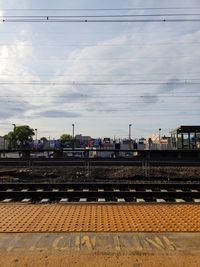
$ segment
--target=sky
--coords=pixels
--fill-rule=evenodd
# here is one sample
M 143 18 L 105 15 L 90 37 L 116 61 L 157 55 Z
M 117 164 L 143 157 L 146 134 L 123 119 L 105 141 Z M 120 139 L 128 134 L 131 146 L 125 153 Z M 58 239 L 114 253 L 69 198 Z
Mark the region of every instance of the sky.
M 95 138 L 109 136 L 119 138 L 128 138 L 128 126 L 132 123 L 132 138 L 139 137 L 146 137 L 153 133 L 157 133 L 160 127 L 162 134 L 169 135 L 169 131 L 181 125 L 200 125 L 200 94 L 199 90 L 200 58 L 200 22 L 106 22 L 102 23 L 72 22 L 49 22 L 3 22 L 1 18 L 0 27 L 0 135 L 4 135 L 13 128 L 12 124 L 21 125 L 29 125 L 33 128 L 38 130 L 38 137 L 46 136 L 57 139 L 63 133 L 72 133 L 72 124 L 75 124 L 75 134 L 89 135 Z M 0 18 L 11 16 L 26 16 L 87 15 L 146 14 L 160 14 L 159 18 L 165 18 L 161 14 L 172 13 L 200 14 L 200 5 L 198 0 L 171 0 L 167 1 L 153 0 L 144 1 L 138 0 L 77 0 L 73 1 L 33 0 L 0 0 Z M 89 10 L 59 11 L 54 9 L 67 9 L 152 8 L 185 7 L 196 7 L 195 9 L 171 10 L 166 9 L 142 10 Z M 200 18 L 196 15 L 191 18 Z

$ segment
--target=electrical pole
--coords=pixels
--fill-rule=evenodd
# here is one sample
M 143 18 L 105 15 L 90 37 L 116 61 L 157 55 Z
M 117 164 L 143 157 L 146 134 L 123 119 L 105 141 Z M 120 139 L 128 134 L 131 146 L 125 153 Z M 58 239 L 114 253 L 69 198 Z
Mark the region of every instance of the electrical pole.
M 129 124 L 129 149 L 131 149 L 131 130 L 132 124 Z
M 161 128 L 159 128 L 159 142 L 160 144 L 161 136 Z
M 35 139 L 37 142 L 37 129 L 35 129 L 35 136 L 36 134 Z
M 13 129 L 13 134 L 14 138 L 13 142 L 14 140 L 13 145 L 15 149 L 16 147 L 16 135 L 15 131 L 16 127 L 16 124 L 12 124 L 14 128 Z
M 131 139 L 131 130 L 132 124 L 129 124 L 129 142 Z
M 73 122 L 72 127 L 72 131 L 73 145 L 73 150 L 75 148 L 75 144 L 74 135 L 74 126 L 75 126 Z

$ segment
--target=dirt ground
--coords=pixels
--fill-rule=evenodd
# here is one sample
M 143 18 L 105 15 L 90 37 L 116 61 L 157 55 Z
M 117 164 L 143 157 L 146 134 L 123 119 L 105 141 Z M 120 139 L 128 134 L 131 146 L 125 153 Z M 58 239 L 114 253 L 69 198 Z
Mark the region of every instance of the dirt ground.
M 112 179 L 125 181 L 138 180 L 144 179 L 145 175 L 145 170 L 141 167 L 111 167 L 113 168 L 105 167 L 98 168 L 96 167 L 91 167 L 90 173 L 83 167 L 36 167 L 29 169 L 21 169 L 11 168 L 7 169 L 3 168 L 0 169 L 0 182 L 46 182 L 57 183 L 72 181 L 77 181 L 112 180 Z M 182 179 L 200 179 L 200 166 L 198 167 L 152 167 L 148 169 L 148 175 L 147 179 L 161 179 L 165 180 Z
M 144 255 L 138 256 L 139 255 L 107 254 L 109 255 L 104 254 L 92 253 L 88 254 L 74 253 L 67 255 L 63 252 L 45 252 L 41 250 L 37 253 L 25 252 L 27 253 L 0 253 L 0 267 L 41 267 L 45 266 L 52 267 L 110 267 L 108 266 L 117 267 L 169 267 L 200 267 L 200 256 L 181 256 L 175 254 L 171 256 L 148 256 Z

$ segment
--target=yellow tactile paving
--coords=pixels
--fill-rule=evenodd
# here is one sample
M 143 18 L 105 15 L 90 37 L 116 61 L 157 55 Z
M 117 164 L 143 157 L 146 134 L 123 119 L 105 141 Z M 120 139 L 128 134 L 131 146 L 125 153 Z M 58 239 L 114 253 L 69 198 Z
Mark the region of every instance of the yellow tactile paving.
M 84 231 L 91 232 L 95 231 L 112 232 L 147 231 L 157 232 L 174 231 L 192 231 L 190 232 L 200 231 L 200 205 L 144 205 L 128 205 L 124 204 L 116 205 L 99 205 L 95 204 L 83 205 L 63 205 L 59 204 L 51 205 L 22 205 L 0 205 L 0 232 L 75 232 Z

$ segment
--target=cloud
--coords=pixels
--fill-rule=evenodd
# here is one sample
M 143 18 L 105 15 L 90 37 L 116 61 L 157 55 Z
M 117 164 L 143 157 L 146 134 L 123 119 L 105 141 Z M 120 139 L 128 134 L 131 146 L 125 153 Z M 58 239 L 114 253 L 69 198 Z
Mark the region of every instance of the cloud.
M 1 98 L 0 111 L 0 116 L 1 120 L 5 120 L 6 119 L 19 117 L 23 116 L 30 107 L 30 104 L 25 102 L 16 102 L 13 106 L 13 102 L 10 102 L 9 99 Z
M 49 108 L 49 110 L 38 112 L 32 115 L 34 116 L 50 118 L 74 118 L 82 116 L 79 113 L 67 111 L 54 110 L 50 110 Z
M 66 61 L 74 59 L 61 77 L 53 79 L 58 82 L 66 81 L 69 76 L 71 81 L 84 80 L 87 84 L 87 81 L 97 81 L 101 82 L 108 81 L 114 82 L 127 81 L 135 81 L 141 84 L 129 86 L 111 85 L 99 86 L 93 85 L 79 86 L 74 84 L 73 86 L 67 86 L 63 89 L 61 88 L 56 92 L 61 95 L 67 93 L 74 95 L 85 94 L 89 97 L 77 105 L 74 97 L 74 109 L 78 109 L 83 112 L 92 111 L 97 113 L 100 111 L 108 112 L 113 110 L 122 112 L 121 103 L 125 103 L 126 108 L 132 99 L 133 106 L 129 105 L 130 110 L 135 110 L 134 102 L 139 106 L 145 109 L 149 105 L 154 105 L 157 103 L 165 101 L 164 95 L 179 92 L 183 85 L 173 84 L 171 83 L 182 81 L 179 74 L 175 75 L 174 73 L 181 72 L 183 77 L 190 71 L 196 70 L 199 65 L 198 60 L 199 52 L 197 50 L 192 53 L 192 43 L 199 40 L 200 32 L 183 34 L 177 37 L 169 38 L 161 42 L 158 35 L 162 33 L 162 26 L 158 26 L 157 39 L 152 40 L 152 36 L 149 35 L 141 42 L 142 37 L 139 33 L 131 35 L 124 34 L 103 42 L 98 43 L 96 46 L 91 46 L 76 50 L 69 53 Z M 168 108 L 174 104 L 173 98 L 170 104 L 168 101 Z M 159 85 L 159 82 L 164 82 L 164 85 Z M 141 82 L 147 81 L 146 86 Z M 159 104 L 155 107 L 159 110 Z
M 186 84 L 172 84 L 173 81 L 182 81 L 186 79 L 195 79 L 200 73 L 198 42 L 200 37 L 199 24 L 189 23 L 156 23 L 131 23 L 127 24 L 91 24 L 83 25 L 79 24 L 61 25 L 49 24 L 45 25 L 35 24 L 10 24 L 9 33 L 15 32 L 16 34 L 9 35 L 4 28 L 0 49 L 0 82 L 13 81 L 34 81 L 39 82 L 49 80 L 50 84 L 29 85 L 15 84 L 0 84 L 0 94 L 4 102 L 0 110 L 1 120 L 18 118 L 19 122 L 27 119 L 27 123 L 34 121 L 43 127 L 45 118 L 61 118 L 61 122 L 64 118 L 77 118 L 83 129 L 90 129 L 93 124 L 96 132 L 101 130 L 101 125 L 110 120 L 107 127 L 111 127 L 111 121 L 119 128 L 128 120 L 134 119 L 135 124 L 147 124 L 150 120 L 153 126 L 162 123 L 162 117 L 173 116 L 174 124 L 185 120 L 183 110 L 184 108 L 188 116 L 192 115 L 189 109 L 199 110 L 198 101 L 194 102 L 193 98 L 183 98 L 182 95 L 192 94 L 196 97 L 198 90 L 198 85 Z M 162 81 L 162 84 L 140 84 L 143 81 Z M 112 82 L 114 85 L 95 85 L 94 82 Z M 197 5 L 196 1 L 185 0 L 184 5 Z M 117 82 L 133 82 L 133 85 L 118 85 Z M 158 117 L 154 123 L 149 118 L 153 113 Z M 139 0 L 134 3 L 133 7 L 142 6 Z M 151 0 L 147 5 L 154 6 L 156 1 Z M 70 35 L 70 31 L 81 34 Z M 9 8 L 15 8 L 10 1 Z M 51 128 L 58 126 L 52 125 L 45 126 Z M 80 85 L 76 81 L 86 83 Z M 85 35 L 86 43 L 82 40 Z M 158 7 L 164 5 L 156 3 Z M 91 30 L 95 33 L 90 35 Z M 167 120 L 168 125 L 172 122 Z M 179 2 L 175 1 L 174 6 Z M 51 42 L 55 45 L 51 47 Z M 134 84 L 135 80 L 139 84 Z M 102 31 L 101 35 L 97 34 Z M 67 84 L 70 80 L 71 84 Z

